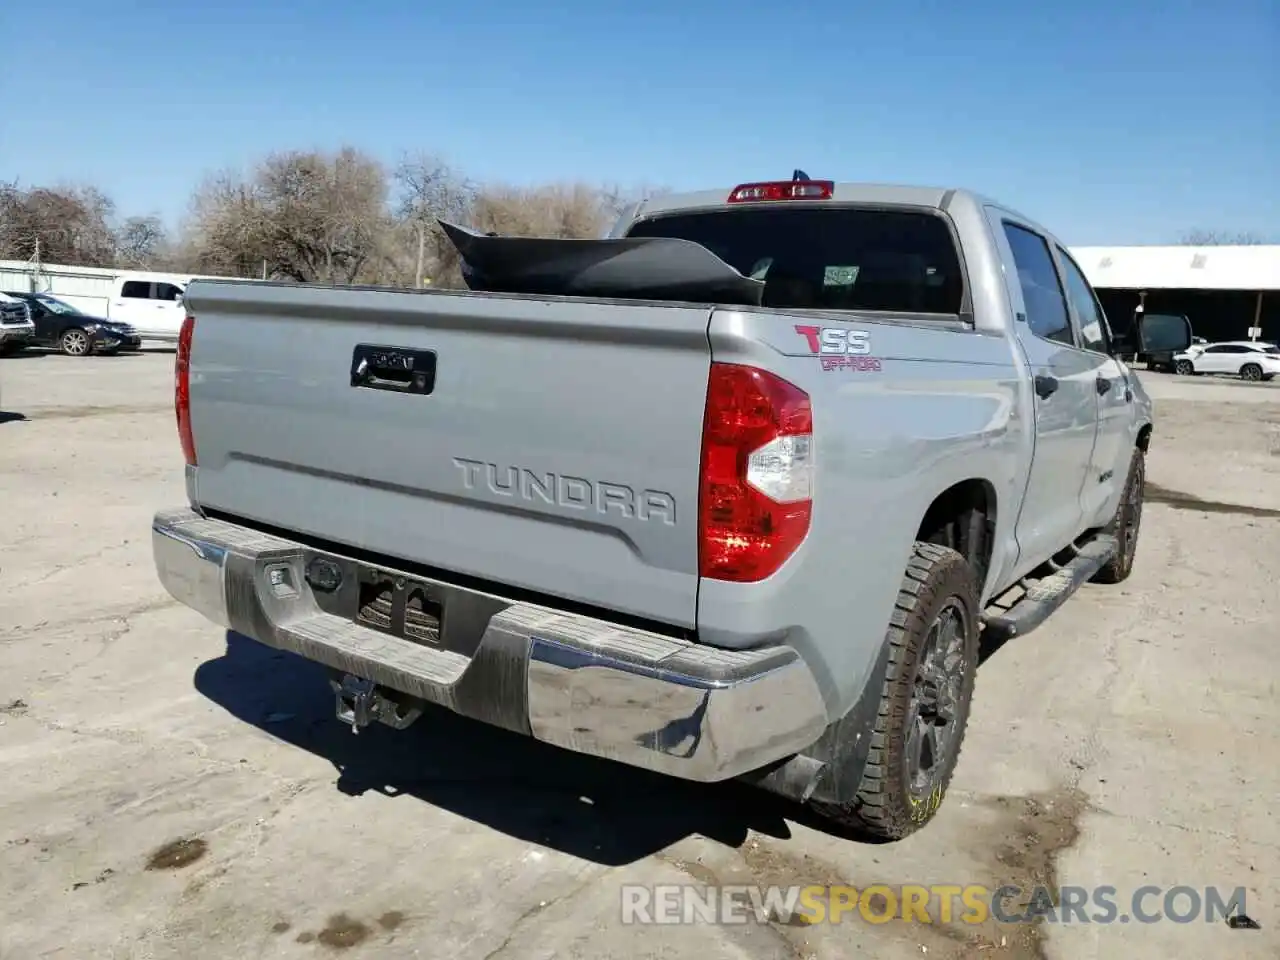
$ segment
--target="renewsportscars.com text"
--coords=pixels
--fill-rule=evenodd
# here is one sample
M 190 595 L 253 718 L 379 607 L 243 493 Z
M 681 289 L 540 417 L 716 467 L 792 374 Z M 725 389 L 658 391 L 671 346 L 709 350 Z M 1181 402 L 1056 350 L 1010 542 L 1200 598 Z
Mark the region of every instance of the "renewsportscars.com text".
M 860 888 L 852 886 L 709 886 L 673 884 L 653 886 L 624 885 L 622 889 L 622 922 L 630 924 L 762 923 L 773 922 L 808 924 L 855 922 L 877 924 L 895 921 L 926 924 L 982 924 L 991 921 L 1010 924 L 1041 922 L 1070 924 L 1157 923 L 1221 923 L 1231 916 L 1246 913 L 1245 888 L 1143 886 L 1124 896 L 1114 886 L 1073 886 L 1022 888 L 1010 884 L 995 888 L 978 885 L 876 885 Z

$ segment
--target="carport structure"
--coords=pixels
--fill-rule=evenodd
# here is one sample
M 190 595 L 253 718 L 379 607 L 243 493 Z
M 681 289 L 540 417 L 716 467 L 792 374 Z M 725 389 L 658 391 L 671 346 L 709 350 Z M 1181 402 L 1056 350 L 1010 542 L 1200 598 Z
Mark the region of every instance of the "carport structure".
M 1136 312 L 1184 314 L 1190 319 L 1195 334 L 1212 341 L 1255 339 L 1272 342 L 1280 341 L 1280 245 L 1243 245 L 1185 246 L 1078 247 L 1071 251 L 1098 294 L 1113 329 L 1120 333 L 1128 329 Z

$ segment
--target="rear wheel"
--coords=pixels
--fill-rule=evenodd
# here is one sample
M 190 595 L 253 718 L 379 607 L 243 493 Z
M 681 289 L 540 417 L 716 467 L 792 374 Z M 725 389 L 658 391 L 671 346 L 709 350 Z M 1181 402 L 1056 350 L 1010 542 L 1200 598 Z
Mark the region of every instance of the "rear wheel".
M 853 800 L 846 804 L 810 802 L 815 814 L 888 840 L 901 839 L 926 825 L 939 810 L 958 760 L 968 718 L 978 662 L 979 642 L 979 590 L 972 566 L 957 551 L 935 544 L 916 542 L 895 605 L 885 642 L 891 649 L 865 768 Z
M 71 356 L 87 356 L 91 351 L 91 343 L 88 334 L 82 329 L 73 327 L 64 331 L 59 339 L 59 346 L 62 353 Z
M 1243 366 L 1239 374 L 1244 380 L 1252 382 L 1258 382 L 1262 380 L 1263 374 L 1261 367 L 1255 363 L 1248 363 Z
M 1175 373 L 1188 376 L 1194 374 L 1194 367 L 1190 360 L 1181 359 L 1175 363 Z
M 1134 448 L 1124 490 L 1115 514 L 1104 531 L 1116 537 L 1117 549 L 1112 559 L 1091 578 L 1095 583 L 1114 584 L 1122 582 L 1130 575 L 1136 552 L 1144 498 L 1145 482 L 1145 456 L 1141 449 Z

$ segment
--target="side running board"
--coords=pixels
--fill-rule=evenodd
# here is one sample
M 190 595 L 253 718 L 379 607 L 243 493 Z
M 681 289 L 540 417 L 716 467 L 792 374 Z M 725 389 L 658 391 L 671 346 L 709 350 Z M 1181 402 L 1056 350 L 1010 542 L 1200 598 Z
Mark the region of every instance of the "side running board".
M 1071 560 L 1045 577 L 1023 580 L 1025 594 L 1011 608 L 993 610 L 983 617 L 984 630 L 992 640 L 1001 641 L 1029 633 L 1041 625 L 1073 594 L 1096 574 L 1115 555 L 1118 545 L 1116 537 L 1106 534 L 1100 534 L 1078 549 Z

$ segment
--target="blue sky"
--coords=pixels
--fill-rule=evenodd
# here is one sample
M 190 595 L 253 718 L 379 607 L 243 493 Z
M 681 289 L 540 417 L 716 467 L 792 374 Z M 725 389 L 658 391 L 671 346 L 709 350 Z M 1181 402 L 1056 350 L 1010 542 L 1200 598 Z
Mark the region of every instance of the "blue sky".
M 1280 235 L 1280 8 L 1278 0 L 1080 0 L 1074 3 L 918 0 L 871 3 L 690 0 L 432 3 L 428 0 L 302 0 L 294 5 L 233 0 L 51 0 L 4 5 L 1 34 L 30 41 L 8 47 L 1 75 L 0 177 L 26 183 L 93 182 L 108 191 L 123 214 L 157 213 L 174 223 L 204 173 L 248 164 L 270 149 L 359 146 L 392 163 L 405 151 L 435 151 L 475 179 L 524 183 L 560 179 L 659 184 L 688 190 L 789 175 L 796 166 L 822 178 L 971 186 L 1038 217 L 1070 244 L 1172 243 L 1192 227 Z

